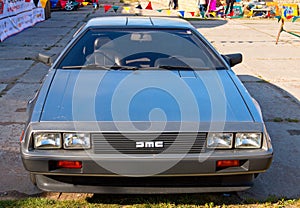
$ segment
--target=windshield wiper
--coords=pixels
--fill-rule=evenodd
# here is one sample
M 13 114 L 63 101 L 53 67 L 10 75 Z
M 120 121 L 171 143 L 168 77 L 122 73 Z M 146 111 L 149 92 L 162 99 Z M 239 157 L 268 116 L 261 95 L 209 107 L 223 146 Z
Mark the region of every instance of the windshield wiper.
M 92 64 L 88 64 L 90 65 L 67 66 L 63 66 L 62 69 L 83 69 L 87 70 L 91 69 L 104 70 L 132 70 L 147 69 L 151 69 L 155 68 L 171 70 L 209 70 L 212 68 L 206 67 L 200 67 L 182 66 L 163 65 L 157 67 L 143 68 L 141 68 L 133 66 L 123 66 L 119 65 L 107 66 Z
M 199 67 L 183 66 L 176 66 L 166 65 L 162 65 L 157 67 L 158 68 L 170 70 L 176 69 L 177 70 L 209 70 L 212 68 L 206 67 Z
M 67 66 L 63 66 L 62 69 L 100 69 L 105 70 L 110 69 L 105 66 L 102 66 L 94 64 L 89 64 L 87 65 L 81 65 Z
M 109 69 L 120 70 L 137 70 L 141 68 L 133 66 L 128 66 L 114 65 L 115 66 L 110 66 Z
M 63 66 L 62 69 L 92 69 L 109 70 L 136 70 L 140 69 L 138 67 L 130 66 L 121 66 L 117 65 L 111 66 L 105 66 L 93 64 L 90 64 L 88 65 L 69 66 Z

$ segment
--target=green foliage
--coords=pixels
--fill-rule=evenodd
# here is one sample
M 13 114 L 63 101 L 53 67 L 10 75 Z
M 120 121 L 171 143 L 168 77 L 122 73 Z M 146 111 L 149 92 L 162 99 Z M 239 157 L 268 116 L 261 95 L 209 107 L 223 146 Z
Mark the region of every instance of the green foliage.
M 299 122 L 299 120 L 295 118 L 286 118 L 285 120 L 288 122 L 292 122 L 297 123 Z
M 279 117 L 277 117 L 272 120 L 275 122 L 283 122 L 283 119 Z
M 285 118 L 285 119 L 278 117 L 276 117 L 271 121 L 276 122 L 281 122 L 285 121 L 288 122 L 297 123 L 300 121 L 298 119 L 294 118 Z
M 177 194 L 175 195 L 95 195 L 84 199 L 72 200 L 56 200 L 40 197 L 29 198 L 18 200 L 0 200 L 0 208 L 36 208 L 44 207 L 47 208 L 70 208 L 74 207 L 97 208 L 170 208 L 211 208 L 218 207 L 227 208 L 264 207 L 276 208 L 279 207 L 300 207 L 300 199 L 288 199 L 284 197 L 279 197 L 271 196 L 263 201 L 259 201 L 251 199 L 247 200 L 242 200 L 235 194 L 194 194 Z

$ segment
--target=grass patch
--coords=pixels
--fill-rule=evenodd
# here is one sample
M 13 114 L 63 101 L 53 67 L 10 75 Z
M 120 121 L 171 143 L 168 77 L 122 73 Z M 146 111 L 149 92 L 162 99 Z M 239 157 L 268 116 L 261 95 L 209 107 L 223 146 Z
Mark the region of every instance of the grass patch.
M 286 121 L 284 122 L 298 123 L 299 121 L 299 119 L 293 118 L 286 118 L 284 119 L 279 117 L 276 117 L 270 121 L 277 122 L 283 122 Z
M 29 208 L 40 207 L 76 207 L 117 208 L 121 207 L 132 208 L 146 208 L 150 207 L 159 208 L 188 207 L 195 208 L 226 207 L 233 208 L 256 207 L 300 207 L 300 199 L 291 199 L 271 197 L 264 201 L 260 202 L 261 201 L 249 200 L 243 201 L 235 194 L 230 195 L 216 194 L 181 194 L 179 195 L 95 195 L 84 199 L 74 200 L 56 200 L 44 198 L 30 198 L 18 200 L 6 200 L 0 201 L 0 207 L 8 207 L 6 208 L 15 207 Z
M 62 201 L 52 200 L 44 198 L 26 198 L 28 199 L 16 200 L 8 200 L 0 201 L 0 207 L 11 208 L 20 207 L 24 208 L 28 208 L 33 207 L 31 208 L 37 207 L 41 208 L 41 207 L 45 208 L 50 207 L 62 207 L 60 208 L 67 207 L 89 207 L 88 203 L 84 200 L 68 200 Z
M 292 118 L 286 118 L 285 121 L 290 122 L 298 123 L 300 121 L 298 119 Z
M 283 122 L 284 120 L 283 119 L 279 117 L 275 117 L 273 120 L 273 122 Z

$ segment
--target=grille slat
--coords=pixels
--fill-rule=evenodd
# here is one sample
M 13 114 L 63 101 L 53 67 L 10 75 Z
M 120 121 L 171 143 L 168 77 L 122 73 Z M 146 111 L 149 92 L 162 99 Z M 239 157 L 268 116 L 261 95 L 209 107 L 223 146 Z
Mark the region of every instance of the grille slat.
M 117 150 L 119 153 L 130 154 L 158 154 L 163 153 L 168 154 L 172 154 L 176 153 L 180 154 L 185 153 L 200 153 L 205 151 L 203 147 L 204 147 L 207 133 L 168 133 L 163 133 L 159 135 L 150 133 L 129 133 L 125 134 L 115 133 L 104 133 L 102 134 L 92 134 L 93 149 L 95 154 L 115 154 Z M 163 141 L 163 147 L 158 147 L 136 148 L 136 141 L 141 142 L 148 142 Z

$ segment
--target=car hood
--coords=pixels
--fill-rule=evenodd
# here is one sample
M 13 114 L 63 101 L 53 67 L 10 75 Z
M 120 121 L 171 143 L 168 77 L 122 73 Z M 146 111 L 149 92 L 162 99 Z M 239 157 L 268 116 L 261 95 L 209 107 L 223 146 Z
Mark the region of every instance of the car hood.
M 201 122 L 253 122 L 253 119 L 239 91 L 226 70 L 193 71 L 163 70 L 138 70 L 134 71 L 124 70 L 57 70 L 47 95 L 41 116 L 41 121 L 96 121 L 100 122 L 105 121 L 147 121 L 170 122 L 174 121 Z

